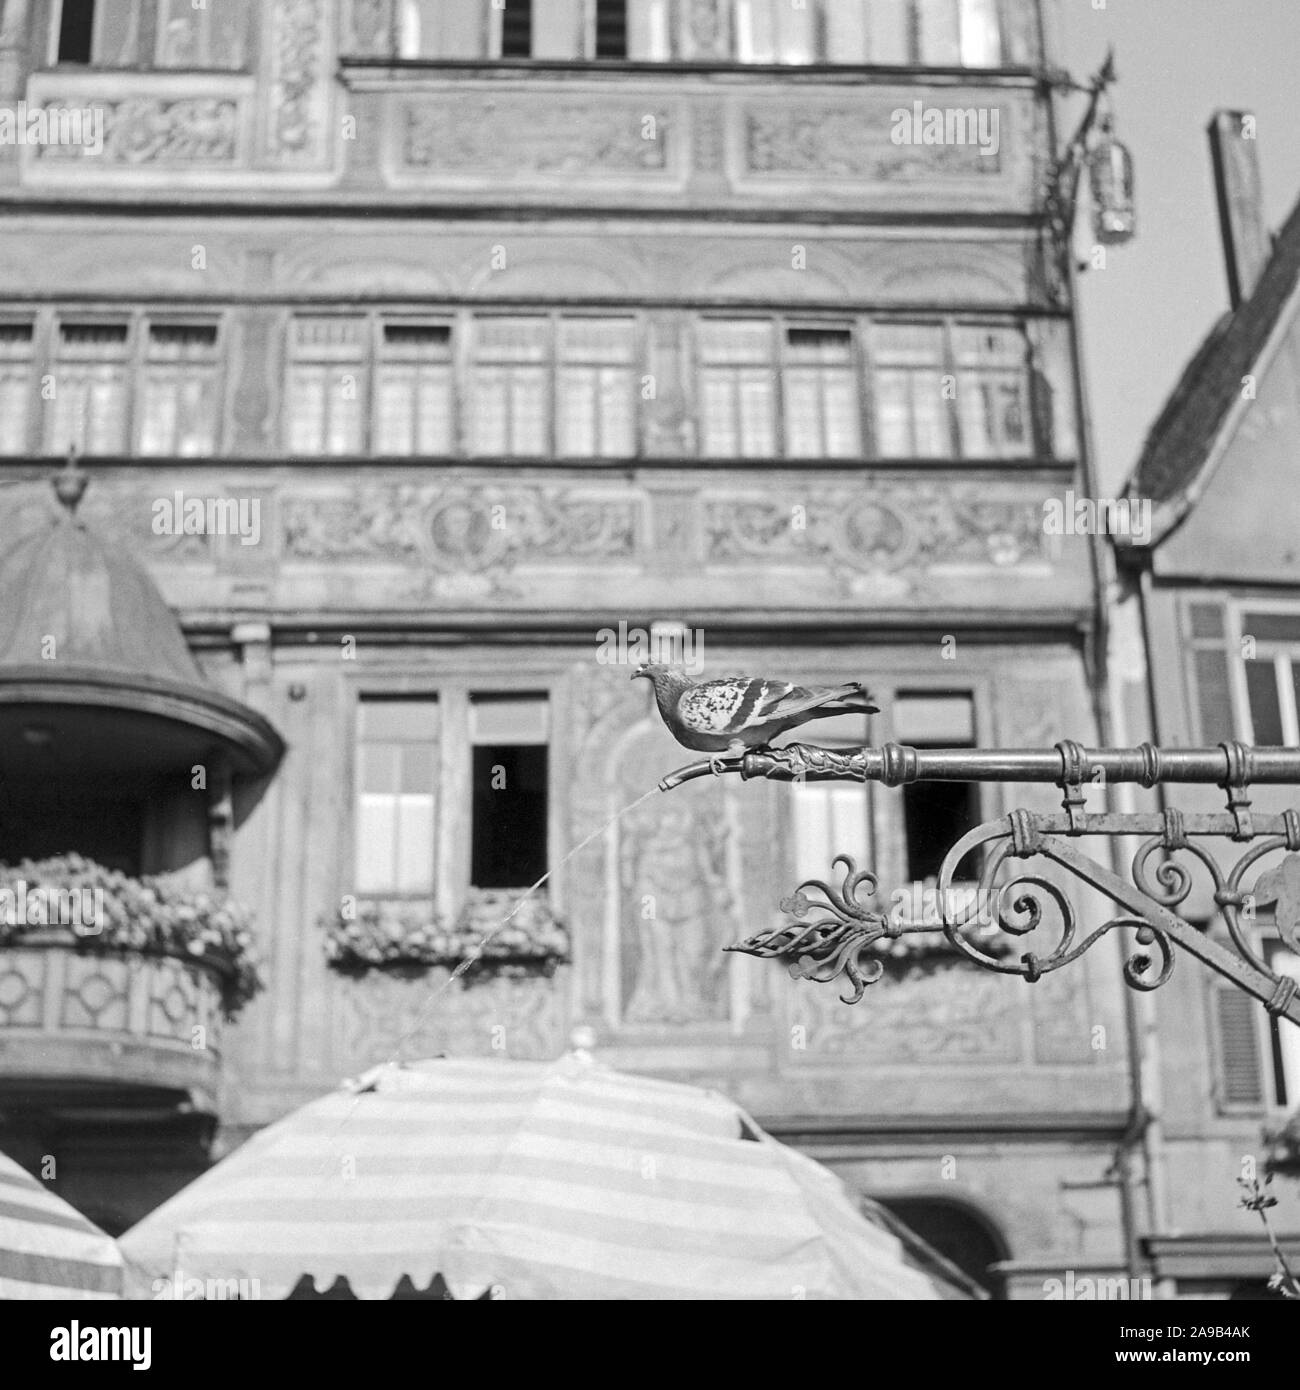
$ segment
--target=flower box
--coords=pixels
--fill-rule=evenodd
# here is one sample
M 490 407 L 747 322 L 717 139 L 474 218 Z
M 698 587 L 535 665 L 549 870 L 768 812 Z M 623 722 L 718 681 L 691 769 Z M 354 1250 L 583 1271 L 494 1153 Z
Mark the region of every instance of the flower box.
M 450 970 L 467 983 L 493 977 L 550 977 L 571 958 L 568 930 L 554 917 L 545 898 L 504 890 L 474 889 L 454 923 L 448 926 L 429 906 L 388 900 L 362 901 L 352 912 L 346 907 L 326 923 L 326 956 L 331 969 L 354 978 L 377 970 L 409 978 L 440 968 Z

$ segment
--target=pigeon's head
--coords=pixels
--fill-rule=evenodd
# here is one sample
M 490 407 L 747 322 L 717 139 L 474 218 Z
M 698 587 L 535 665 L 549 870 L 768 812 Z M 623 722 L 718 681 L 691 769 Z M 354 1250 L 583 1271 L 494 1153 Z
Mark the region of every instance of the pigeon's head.
M 631 680 L 648 679 L 659 689 L 664 683 L 673 684 L 690 684 L 683 668 L 660 662 L 644 662 L 637 666 L 631 674 Z

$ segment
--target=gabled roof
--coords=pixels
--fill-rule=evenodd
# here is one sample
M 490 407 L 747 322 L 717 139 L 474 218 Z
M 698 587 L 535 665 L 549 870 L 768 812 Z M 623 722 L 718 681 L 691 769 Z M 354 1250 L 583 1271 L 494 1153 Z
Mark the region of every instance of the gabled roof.
M 1270 258 L 1251 296 L 1217 322 L 1187 366 L 1148 435 L 1137 466 L 1126 490 L 1129 496 L 1150 499 L 1166 523 L 1155 527 L 1152 544 L 1157 544 L 1191 506 L 1201 490 L 1197 485 L 1212 457 L 1233 408 L 1242 398 L 1242 378 L 1251 374 L 1300 285 L 1300 206 L 1298 202 L 1275 240 Z

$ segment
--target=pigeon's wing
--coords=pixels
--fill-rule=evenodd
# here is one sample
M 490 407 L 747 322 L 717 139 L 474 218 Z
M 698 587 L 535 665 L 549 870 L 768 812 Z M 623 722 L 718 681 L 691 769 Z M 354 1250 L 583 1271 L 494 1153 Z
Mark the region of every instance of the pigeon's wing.
M 844 691 L 830 688 L 807 689 L 785 682 L 738 677 L 705 682 L 688 689 L 680 699 L 677 712 L 684 726 L 698 733 L 717 735 L 737 735 L 842 696 Z

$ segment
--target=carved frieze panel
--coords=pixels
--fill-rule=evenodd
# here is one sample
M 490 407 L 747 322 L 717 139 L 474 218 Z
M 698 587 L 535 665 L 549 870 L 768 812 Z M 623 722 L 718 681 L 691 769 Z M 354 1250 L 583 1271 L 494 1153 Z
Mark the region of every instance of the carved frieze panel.
M 327 496 L 286 498 L 281 508 L 283 553 L 289 560 L 310 561 L 354 560 L 414 566 L 445 576 L 465 576 L 487 588 L 503 584 L 516 565 L 546 563 L 581 565 L 585 561 L 631 560 L 635 557 L 641 502 L 628 496 L 598 497 L 561 487 L 532 488 L 375 486 Z
M 753 563 L 824 567 L 849 591 L 855 591 L 863 577 L 885 577 L 898 582 L 938 565 L 1014 566 L 1048 559 L 1040 504 L 1011 496 L 990 499 L 987 489 L 956 486 L 881 484 L 870 488 L 790 491 L 788 496 L 765 494 L 710 499 L 706 504 L 706 562 L 714 566 Z
M 375 973 L 360 980 L 331 976 L 328 984 L 334 1022 L 334 1066 L 338 1072 L 356 1071 L 397 1058 L 414 1059 L 441 1055 L 464 1056 L 503 1056 L 517 1060 L 550 1060 L 563 1050 L 567 1037 L 567 969 L 562 969 L 553 980 L 496 978 L 467 988 L 457 984 L 446 987 L 447 972 L 438 970 L 416 980 Z
M 1005 171 L 1012 122 L 1010 109 L 985 105 L 976 110 L 975 124 L 951 133 L 970 135 L 969 139 L 925 143 L 926 107 L 918 114 L 911 103 L 902 103 L 895 94 L 883 97 L 859 96 L 853 103 L 814 102 L 750 105 L 744 112 L 746 170 L 755 175 L 805 175 L 885 181 L 928 179 L 937 177 L 994 178 Z M 897 141 L 894 134 L 906 132 L 908 140 Z M 942 120 L 946 108 L 936 108 Z
M 527 93 L 477 94 L 411 99 L 399 111 L 399 160 L 404 171 L 469 177 L 485 174 L 593 179 L 664 174 L 669 170 L 674 138 L 672 115 L 663 104 L 591 97 L 579 98 L 534 92 Z
M 88 143 L 34 145 L 33 157 L 46 165 L 95 158 L 97 164 L 136 165 L 172 164 L 193 167 L 230 165 L 240 158 L 241 103 L 235 97 L 174 97 L 159 95 L 138 95 L 116 98 L 79 96 L 75 98 L 53 98 L 46 103 L 46 110 L 103 111 L 103 152 L 96 152 Z
M 883 1066 L 920 1063 L 947 1064 L 1018 1063 L 1023 1055 L 1021 1022 L 1028 1004 L 1023 988 L 1017 995 L 1002 978 L 982 975 L 974 969 L 959 965 L 897 979 L 886 976 L 873 986 L 867 1000 L 857 1009 L 844 1006 L 835 987 L 799 983 L 790 985 L 790 1019 L 798 1045 L 789 1053 L 793 1065 L 813 1065 L 850 1053 L 857 1062 L 872 1060 Z

